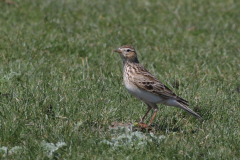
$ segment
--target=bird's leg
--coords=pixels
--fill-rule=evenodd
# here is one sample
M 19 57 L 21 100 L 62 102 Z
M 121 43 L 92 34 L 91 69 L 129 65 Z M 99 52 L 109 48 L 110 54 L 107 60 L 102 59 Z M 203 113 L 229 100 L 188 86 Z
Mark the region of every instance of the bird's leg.
M 152 108 L 148 105 L 148 110 L 143 117 L 139 123 L 142 124 L 143 124 L 143 122 L 149 112 Z
M 155 110 L 154 108 L 154 115 L 152 117 L 150 122 L 148 126 L 150 126 L 158 111 L 157 107 Z
M 154 103 L 149 103 L 151 104 L 146 103 L 148 106 L 148 111 L 147 112 L 142 119 L 138 124 L 138 126 L 140 126 L 142 128 L 149 128 L 158 111 L 158 108 L 156 104 Z M 150 123 L 148 125 L 143 123 L 144 118 L 145 118 L 148 113 L 153 107 L 154 111 L 154 114 L 151 119 Z
M 142 128 L 147 128 L 148 126 L 148 125 L 143 123 L 144 120 L 149 112 L 152 108 L 149 104 L 145 103 L 148 107 L 148 110 L 145 114 L 141 120 L 138 124 L 138 126 L 140 126 Z

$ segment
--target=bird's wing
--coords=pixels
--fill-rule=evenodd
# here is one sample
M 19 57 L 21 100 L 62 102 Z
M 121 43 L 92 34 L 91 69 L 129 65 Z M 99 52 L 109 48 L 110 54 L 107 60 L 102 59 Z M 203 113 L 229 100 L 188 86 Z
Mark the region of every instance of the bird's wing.
M 155 77 L 149 72 L 144 68 L 143 67 L 139 67 L 140 70 L 137 70 L 140 72 L 135 72 L 139 75 L 133 77 L 134 84 L 138 86 L 140 88 L 146 91 L 151 92 L 151 93 L 159 96 L 165 99 L 170 99 L 168 98 L 174 99 L 178 101 L 184 103 L 182 104 L 188 105 L 188 101 L 185 100 L 179 97 L 166 86 L 162 83 Z

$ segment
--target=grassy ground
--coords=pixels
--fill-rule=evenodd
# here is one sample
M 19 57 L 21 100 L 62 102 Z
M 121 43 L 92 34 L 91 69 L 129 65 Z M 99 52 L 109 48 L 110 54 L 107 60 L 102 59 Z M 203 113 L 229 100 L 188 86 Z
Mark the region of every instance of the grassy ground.
M 240 9 L 240 1 L 228 0 L 210 0 L 194 1 L 186 0 L 170 1 L 166 0 L 158 1 L 148 1 L 144 0 L 134 1 L 126 0 L 122 1 L 100 0 L 91 1 L 63 0 L 56 1 L 46 0 L 39 1 L 25 0 L 17 0 L 5 1 L 1 0 L 0 5 L 0 141 L 0 159 L 46 159 L 50 158 L 63 159 L 207 159 L 240 159 L 240 125 L 239 92 L 236 88 L 240 86 Z M 125 44 L 133 44 L 138 52 L 139 61 L 151 72 L 165 84 L 180 96 L 190 101 L 190 107 L 205 119 L 204 123 L 197 120 L 180 109 L 159 105 L 159 111 L 153 124 L 156 128 L 153 134 L 145 133 L 139 135 L 146 138 L 133 138 L 126 142 L 120 140 L 118 145 L 113 144 L 117 138 L 124 135 L 110 133 L 108 127 L 112 122 L 133 123 L 139 121 L 146 111 L 146 106 L 128 94 L 123 85 L 121 59 L 113 50 Z M 175 81 L 179 82 L 178 89 L 173 87 Z

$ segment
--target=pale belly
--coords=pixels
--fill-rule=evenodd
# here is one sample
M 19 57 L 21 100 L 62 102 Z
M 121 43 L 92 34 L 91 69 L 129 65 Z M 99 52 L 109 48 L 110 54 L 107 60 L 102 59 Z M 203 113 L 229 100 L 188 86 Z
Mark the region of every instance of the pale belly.
M 162 103 L 163 99 L 162 98 L 158 96 L 148 92 L 140 89 L 136 87 L 133 87 L 133 85 L 127 84 L 125 82 L 125 86 L 129 93 L 139 99 L 143 101 L 154 103 Z

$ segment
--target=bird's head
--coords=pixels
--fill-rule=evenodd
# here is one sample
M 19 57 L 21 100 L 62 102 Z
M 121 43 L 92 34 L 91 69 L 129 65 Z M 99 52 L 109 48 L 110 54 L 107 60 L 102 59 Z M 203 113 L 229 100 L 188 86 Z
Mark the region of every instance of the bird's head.
M 124 62 L 128 61 L 133 62 L 138 62 L 137 58 L 137 54 L 134 47 L 130 45 L 125 45 L 121 47 L 114 51 L 117 52 L 118 52 L 121 57 L 123 61 Z

